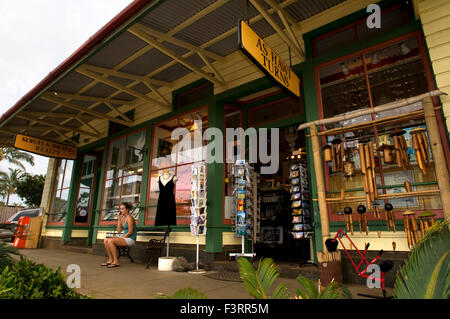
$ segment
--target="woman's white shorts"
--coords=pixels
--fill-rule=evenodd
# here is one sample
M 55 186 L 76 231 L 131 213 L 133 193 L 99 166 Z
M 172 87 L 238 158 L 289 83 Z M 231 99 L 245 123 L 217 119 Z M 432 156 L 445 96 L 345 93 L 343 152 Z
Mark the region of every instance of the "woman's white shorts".
M 121 237 L 126 241 L 127 245 L 127 246 L 131 246 L 135 245 L 135 241 L 131 238 L 128 237 L 126 238 Z

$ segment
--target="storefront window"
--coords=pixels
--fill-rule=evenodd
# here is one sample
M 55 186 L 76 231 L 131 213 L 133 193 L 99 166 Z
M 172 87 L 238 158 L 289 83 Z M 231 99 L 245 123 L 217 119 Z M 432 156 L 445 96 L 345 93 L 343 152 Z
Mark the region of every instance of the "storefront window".
M 333 52 L 337 47 L 341 48 L 376 36 L 399 27 L 405 24 L 409 23 L 409 14 L 407 6 L 396 5 L 381 12 L 381 19 L 382 23 L 380 28 L 369 28 L 367 24 L 367 19 L 363 19 L 350 24 L 329 33 L 319 36 L 313 40 L 313 44 L 314 56 L 319 56 L 328 53 Z
M 233 179 L 232 170 L 233 162 L 229 163 L 227 155 L 230 157 L 237 156 L 240 149 L 240 158 L 245 158 L 244 150 L 240 148 L 240 136 L 235 138 L 234 140 L 227 143 L 225 134 L 224 136 L 224 176 L 226 179 L 224 186 L 224 224 L 232 224 L 233 205 L 232 203 L 234 198 L 233 193 Z M 227 105 L 224 108 L 225 126 L 224 124 L 225 132 L 227 128 L 235 129 L 243 127 L 243 113 L 242 109 L 232 106 Z
M 413 186 L 411 191 L 422 191 L 436 188 L 436 176 L 432 159 L 426 173 L 420 169 L 413 149 L 411 131 L 415 128 L 426 128 L 423 116 L 414 112 L 421 109 L 420 101 L 397 109 L 370 115 L 366 115 L 324 126 L 327 130 L 334 129 L 339 130 L 337 134 L 327 133 L 323 138 L 323 143 L 331 146 L 336 139 L 340 139 L 344 144 L 344 161 L 351 161 L 355 164 L 354 175 L 345 177 L 344 170 L 334 169 L 331 161 L 325 163 L 327 192 L 337 198 L 342 188 L 346 190 L 345 196 L 352 197 L 365 196 L 358 149 L 360 143 L 373 142 L 376 173 L 377 194 L 405 193 L 404 181 L 409 181 Z M 384 104 L 425 93 L 429 90 L 424 64 L 424 59 L 417 34 L 413 34 L 374 49 L 367 49 L 356 53 L 349 57 L 330 62 L 318 67 L 317 73 L 320 81 L 321 117 L 326 118 Z M 418 210 L 439 210 L 443 208 L 437 195 L 377 200 L 381 209 L 388 200 L 398 212 L 397 219 L 402 219 L 401 212 L 407 209 Z M 401 129 L 406 143 L 409 164 L 406 169 L 400 168 L 397 162 L 385 163 L 380 146 L 384 144 L 394 145 L 392 133 L 395 129 Z M 328 205 L 333 220 L 343 220 L 337 215 L 347 206 L 355 207 L 366 202 L 362 199 L 361 203 L 349 202 L 341 202 Z M 356 129 L 342 129 L 355 124 L 388 118 L 390 122 L 380 125 L 373 122 L 369 125 L 361 126 Z M 407 116 L 397 116 L 407 111 Z M 372 219 L 371 213 L 368 218 Z
M 96 165 L 97 157 L 92 155 L 84 155 L 81 177 L 79 186 L 78 195 L 74 219 L 74 223 L 79 224 L 86 224 L 88 223 L 91 210 L 91 200 L 93 188 L 95 184 Z
M 207 142 L 201 139 L 208 125 L 208 113 L 207 108 L 201 108 L 189 113 L 175 117 L 154 126 L 151 153 L 151 164 L 149 180 L 148 206 L 145 224 L 154 225 L 159 194 L 159 177 L 166 168 L 171 175 L 177 176 L 177 180 L 175 186 L 175 193 L 177 225 L 188 225 L 190 222 L 190 212 L 189 208 L 191 204 L 190 197 L 192 163 L 206 161 Z M 186 128 L 190 133 L 191 139 L 191 143 L 190 147 L 181 147 L 180 140 L 172 140 L 172 132 L 177 128 Z M 194 135 L 201 137 L 197 146 L 194 141 Z M 198 124 L 201 120 L 201 126 Z
M 71 180 L 73 165 L 73 160 L 58 160 L 57 165 L 57 170 L 54 184 L 55 186 L 52 198 L 52 202 L 51 207 L 49 214 L 48 220 L 48 224 L 62 225 L 64 223 L 67 212 L 69 191 Z
M 143 168 L 143 162 L 145 151 L 145 145 L 146 133 L 144 129 L 140 131 L 120 138 L 111 142 L 109 146 L 105 185 L 103 193 L 101 222 L 110 222 L 116 220 L 120 202 L 129 202 L 135 207 L 140 206 L 140 199 Z
M 290 97 L 291 98 L 286 98 L 250 109 L 249 108 L 248 115 L 248 123 L 249 127 L 259 126 L 265 124 L 286 118 L 290 118 L 301 115 L 302 108 L 301 105 L 301 99 Z

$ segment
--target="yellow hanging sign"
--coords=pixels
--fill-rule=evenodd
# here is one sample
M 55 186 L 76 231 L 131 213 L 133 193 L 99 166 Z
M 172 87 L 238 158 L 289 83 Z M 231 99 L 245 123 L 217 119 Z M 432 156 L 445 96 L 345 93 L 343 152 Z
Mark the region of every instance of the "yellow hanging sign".
M 239 23 L 238 39 L 240 48 L 266 73 L 268 74 L 280 84 L 288 90 L 298 97 L 300 97 L 300 80 L 290 67 L 270 48 L 268 44 L 264 42 L 262 38 L 255 33 L 245 21 L 241 20 Z
M 76 159 L 78 149 L 70 145 L 63 144 L 33 137 L 27 136 L 18 133 L 15 137 L 14 146 L 15 148 L 23 150 L 40 155 L 57 158 L 68 159 Z

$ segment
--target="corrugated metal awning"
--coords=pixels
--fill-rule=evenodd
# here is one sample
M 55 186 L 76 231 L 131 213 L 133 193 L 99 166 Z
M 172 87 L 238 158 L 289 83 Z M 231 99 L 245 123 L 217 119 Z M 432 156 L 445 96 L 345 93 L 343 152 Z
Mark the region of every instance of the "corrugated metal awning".
M 343 0 L 240 0 L 152 1 L 136 0 L 122 12 L 4 115 L 0 120 L 0 145 L 11 145 L 15 134 L 20 133 L 40 138 L 61 142 L 75 135 L 80 135 L 78 146 L 106 136 L 106 130 L 99 130 L 99 122 L 110 121 L 133 127 L 135 123 L 123 113 L 143 105 L 158 116 L 171 110 L 171 91 L 177 88 L 180 79 L 190 74 L 209 80 L 217 86 L 226 85 L 226 81 L 217 70 L 217 66 L 226 61 L 227 56 L 237 51 L 237 24 L 240 19 L 249 19 L 252 27 L 261 37 L 268 37 L 281 31 L 296 51 L 302 53 L 302 49 L 289 34 L 289 29 L 298 26 L 299 22 L 345 1 Z

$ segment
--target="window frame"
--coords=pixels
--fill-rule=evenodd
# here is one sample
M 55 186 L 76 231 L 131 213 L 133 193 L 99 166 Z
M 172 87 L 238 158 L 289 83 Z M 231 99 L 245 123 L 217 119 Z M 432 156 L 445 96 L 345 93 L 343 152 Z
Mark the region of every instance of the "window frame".
M 369 98 L 370 108 L 374 107 L 367 71 L 367 65 L 365 59 L 367 52 L 371 52 L 402 41 L 403 40 L 415 37 L 417 40 L 421 59 L 424 69 L 424 74 L 429 90 L 434 90 L 436 87 L 431 71 L 431 66 L 428 59 L 428 55 L 423 37 L 420 30 L 417 30 L 401 36 L 399 36 L 375 45 L 363 48 L 351 53 L 328 61 L 317 65 L 314 68 L 315 83 L 317 98 L 319 119 L 323 119 L 324 115 L 322 99 L 322 93 L 320 85 L 319 69 L 334 64 L 339 63 L 345 60 L 359 56 L 362 58 L 362 63 L 364 68 L 365 80 Z M 328 211 L 327 210 L 330 222 L 341 222 L 341 218 L 332 213 L 332 204 L 328 203 L 327 205 Z M 436 110 L 436 116 L 438 120 L 438 124 L 441 137 L 442 139 L 443 131 L 443 121 L 439 110 Z M 328 171 L 324 170 L 326 192 L 330 192 L 330 177 Z M 382 184 L 384 185 L 384 175 L 382 167 L 380 166 L 379 173 Z M 444 151 L 446 158 L 450 158 L 448 146 L 444 146 Z M 321 141 L 322 145 L 326 145 L 326 136 L 322 136 Z M 378 141 L 378 135 L 376 130 L 376 126 L 373 126 L 376 141 Z M 436 107 L 438 103 L 437 98 L 433 98 L 433 103 Z M 371 213 L 368 217 L 369 221 L 375 220 Z M 436 209 L 436 212 L 442 212 L 442 210 Z M 383 189 L 383 193 L 385 193 L 386 189 Z M 324 128 L 322 125 L 321 127 L 322 131 Z M 378 157 L 380 152 L 376 151 L 378 155 Z
M 73 225 L 76 226 L 89 226 L 91 221 L 92 215 L 93 200 L 94 198 L 96 179 L 97 181 L 98 166 L 99 158 L 100 158 L 99 154 L 95 153 L 88 153 L 90 152 L 83 154 L 83 158 L 79 175 L 78 184 L 77 194 L 76 194 L 74 210 L 73 219 Z M 95 159 L 95 164 L 93 169 L 94 173 L 93 182 L 91 186 L 90 196 L 89 203 L 88 218 L 87 222 L 83 223 L 75 222 L 77 206 L 79 199 L 79 195 L 81 187 L 81 182 L 83 171 L 83 167 L 85 156 L 93 156 L 97 159 Z
M 186 162 L 188 163 L 177 164 L 161 168 L 162 169 L 152 170 L 151 168 L 153 159 L 153 155 L 154 143 L 153 144 L 155 126 L 156 127 L 160 126 L 159 125 L 174 119 L 178 119 L 182 116 L 188 114 L 197 112 L 200 110 L 206 110 L 208 113 L 208 121 L 209 119 L 209 105 L 202 105 L 191 110 L 187 111 L 181 113 L 167 118 L 163 120 L 157 122 L 152 125 L 151 144 L 150 148 L 149 165 L 147 181 L 147 188 L 146 201 L 144 223 L 145 226 L 156 227 L 160 227 L 154 225 L 154 220 L 153 223 L 149 223 L 149 212 L 151 207 L 157 207 L 157 205 L 150 205 L 149 202 L 150 202 L 151 184 L 152 172 L 161 170 L 175 168 L 175 176 L 177 176 L 177 168 L 182 166 L 191 165 L 198 162 L 202 162 L 203 161 Z M 176 217 L 177 226 L 181 226 L 188 227 L 190 223 L 184 224 L 178 224 L 178 215 Z M 176 206 L 181 205 L 185 205 L 183 204 L 176 204 Z M 174 189 L 176 193 L 176 183 Z
M 128 137 L 144 130 L 146 138 L 147 140 L 147 128 L 143 127 L 129 132 L 123 135 L 118 136 L 108 141 L 108 146 L 106 149 L 106 162 L 102 184 L 102 194 L 100 204 L 98 223 L 99 226 L 115 225 L 118 221 L 102 221 L 102 213 L 107 210 L 103 206 L 103 202 L 105 195 L 105 185 L 108 180 L 122 179 L 122 182 L 120 186 L 119 204 L 120 204 L 122 197 L 123 178 L 131 176 L 135 176 L 137 174 L 128 175 L 124 175 L 124 168 L 126 160 L 126 156 Z M 122 169 L 122 174 L 120 177 L 107 179 L 108 164 L 110 157 L 110 149 L 113 142 L 123 138 L 125 138 L 125 146 L 123 151 L 124 155 Z M 144 156 L 143 162 L 143 166 L 142 177 L 144 177 L 145 159 Z M 141 190 L 140 199 L 140 203 L 142 203 L 142 188 Z
M 53 205 L 56 198 L 56 195 L 59 190 L 62 193 L 63 190 L 68 189 L 70 193 L 70 191 L 74 170 L 75 162 L 74 160 L 66 159 L 57 159 L 56 171 L 54 176 L 53 181 L 52 193 L 50 203 L 48 216 L 47 223 L 48 226 L 63 226 L 66 220 L 67 212 L 66 213 L 66 217 L 65 215 L 63 221 L 59 222 L 51 222 L 50 220 L 51 216 L 56 214 L 52 214 Z M 72 168 L 69 185 L 68 187 L 63 187 L 66 176 L 67 163 L 68 161 L 72 161 Z M 56 179 L 58 175 L 58 169 L 63 161 L 65 161 L 65 165 L 63 171 L 63 177 L 61 183 L 61 189 L 60 187 L 59 189 L 57 184 Z
M 225 132 L 227 127 L 226 126 L 226 119 L 225 108 L 230 108 L 234 110 L 235 111 L 239 111 L 240 113 L 240 127 L 244 128 L 243 127 L 244 121 L 244 114 L 245 110 L 240 107 L 228 104 L 225 104 L 223 110 L 223 124 L 224 132 Z M 234 219 L 232 218 L 225 218 L 225 200 L 226 186 L 224 182 L 222 196 L 222 220 L 224 225 L 233 225 L 234 223 Z M 224 133 L 223 136 L 224 140 L 223 141 L 223 175 L 225 179 L 227 176 L 227 172 L 226 153 L 227 149 L 226 140 L 226 134 Z
M 314 37 L 311 41 L 313 58 L 316 58 L 325 54 L 328 54 L 329 52 L 318 55 L 317 52 L 317 42 L 326 38 L 330 37 L 343 31 L 349 29 L 353 29 L 355 34 L 356 41 L 359 41 L 359 37 L 357 27 L 362 24 L 366 23 L 367 17 L 357 20 L 349 24 L 340 27 L 332 31 Z M 381 10 L 381 18 L 385 14 L 390 12 L 401 8 L 401 4 L 396 4 L 391 7 Z M 408 25 L 411 21 L 409 13 L 406 10 L 404 13 L 404 17 L 406 21 L 404 21 L 403 25 Z

